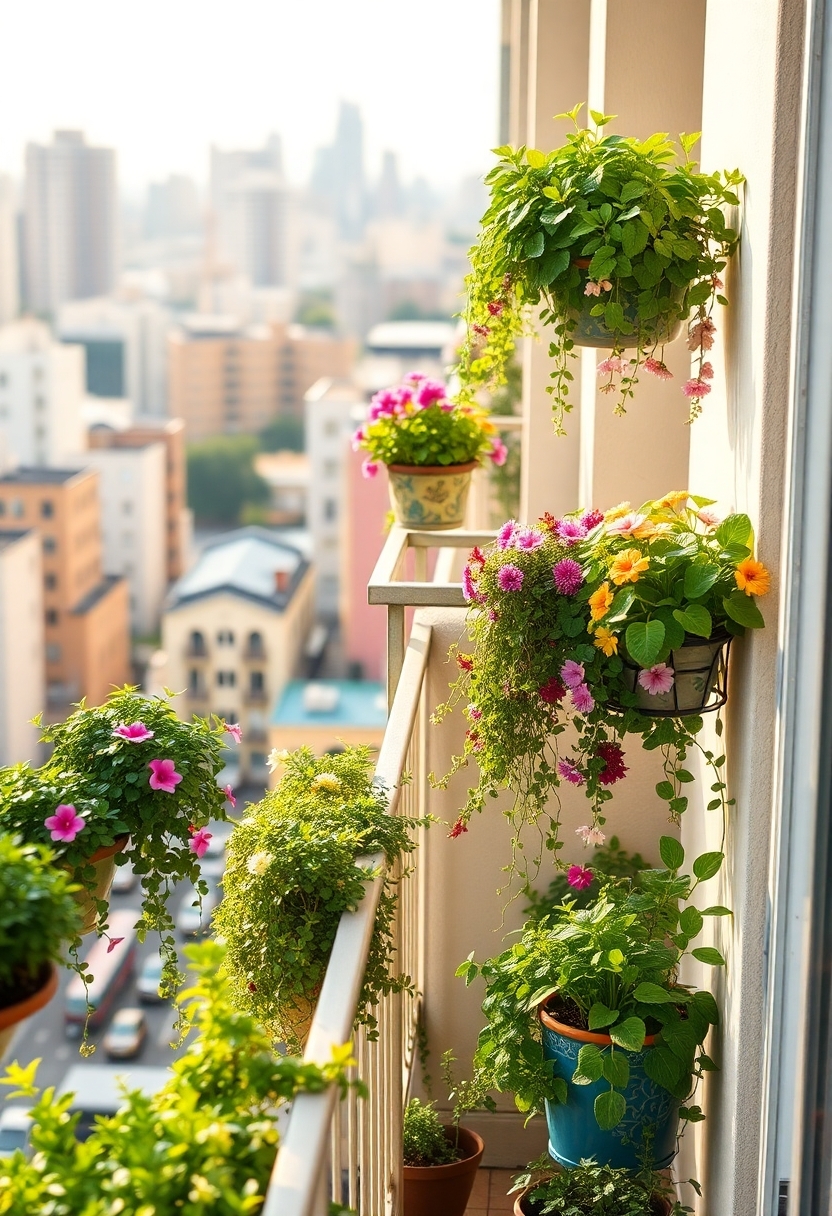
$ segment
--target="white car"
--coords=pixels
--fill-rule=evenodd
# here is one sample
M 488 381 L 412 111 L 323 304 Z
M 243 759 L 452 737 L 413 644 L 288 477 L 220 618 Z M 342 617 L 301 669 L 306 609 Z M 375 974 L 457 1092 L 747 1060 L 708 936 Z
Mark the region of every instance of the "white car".
M 157 1003 L 166 999 L 159 993 L 159 987 L 162 971 L 162 959 L 159 953 L 152 953 L 145 958 L 136 984 L 138 1000 L 143 1003 Z
M 136 883 L 136 876 L 131 862 L 128 862 L 123 865 L 116 867 L 111 889 L 114 894 L 128 893 L 132 890 Z
M 15 1151 L 19 1149 L 25 1152 L 28 1146 L 32 1121 L 29 1108 L 17 1106 L 12 1106 L 4 1108 L 0 1114 L 0 1159 L 11 1156 Z
M 109 1058 L 124 1059 L 134 1058 L 140 1053 L 147 1034 L 147 1023 L 144 1011 L 134 1007 L 125 1007 L 116 1012 L 103 1038 L 102 1045 L 105 1053 Z
M 215 877 L 202 874 L 208 886 L 208 893 L 202 897 L 202 906 L 201 913 L 198 901 L 199 897 L 194 887 L 189 883 L 181 900 L 175 922 L 177 930 L 184 936 L 197 937 L 209 931 L 212 913 L 221 900 L 219 884 Z

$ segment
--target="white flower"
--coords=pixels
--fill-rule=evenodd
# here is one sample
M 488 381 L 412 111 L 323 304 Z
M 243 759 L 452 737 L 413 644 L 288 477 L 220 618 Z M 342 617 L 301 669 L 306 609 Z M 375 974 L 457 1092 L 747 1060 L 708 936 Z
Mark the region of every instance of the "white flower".
M 606 837 L 604 833 L 598 829 L 589 827 L 588 825 L 584 825 L 576 829 L 576 833 L 581 839 L 585 845 L 601 846 L 605 843 Z
M 285 749 L 281 749 L 273 748 L 269 754 L 267 760 L 267 765 L 270 772 L 274 772 L 279 768 L 281 764 L 285 764 L 289 759 L 291 754 L 289 750 Z
M 266 871 L 274 859 L 272 854 L 267 851 L 258 851 L 250 857 L 247 863 L 247 869 L 253 875 L 258 876 L 262 876 Z
M 313 792 L 323 790 L 330 793 L 340 793 L 341 789 L 341 780 L 336 774 L 330 773 L 322 773 L 317 776 L 313 782 L 312 787 Z

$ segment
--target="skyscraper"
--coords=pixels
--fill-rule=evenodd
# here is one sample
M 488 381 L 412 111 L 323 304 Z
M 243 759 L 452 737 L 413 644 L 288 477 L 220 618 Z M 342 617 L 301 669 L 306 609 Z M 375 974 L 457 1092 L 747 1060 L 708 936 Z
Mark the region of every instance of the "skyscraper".
M 35 311 L 52 314 L 64 301 L 106 294 L 115 286 L 117 271 L 117 230 L 116 161 L 114 149 L 88 146 L 81 131 L 55 131 L 52 145 L 28 144 L 26 152 L 26 176 L 24 206 L 25 256 L 27 305 Z
M 292 197 L 284 177 L 280 136 L 272 134 L 262 149 L 227 151 L 211 147 L 211 203 L 216 218 L 219 254 L 249 278 L 253 287 L 284 287 L 289 285 L 293 277 L 290 255 L 290 228 L 292 220 Z
M 356 241 L 362 236 L 366 215 L 366 198 L 363 157 L 363 125 L 359 109 L 354 103 L 341 102 L 335 139 L 333 145 L 317 150 L 311 183 L 312 193 L 330 200 L 338 221 L 339 234 L 343 240 Z
M 17 218 L 14 203 L 14 193 L 12 181 L 8 176 L 0 175 L 0 326 L 16 318 L 19 308 Z

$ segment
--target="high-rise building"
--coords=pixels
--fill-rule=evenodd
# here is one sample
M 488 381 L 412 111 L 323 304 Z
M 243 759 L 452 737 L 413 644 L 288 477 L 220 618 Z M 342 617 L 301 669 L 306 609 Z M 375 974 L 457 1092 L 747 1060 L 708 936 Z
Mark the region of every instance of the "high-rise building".
M 25 318 L 0 329 L 0 432 L 3 436 L 6 457 L 12 464 L 58 466 L 76 455 L 84 446 L 82 409 L 85 392 L 85 357 L 82 348 L 63 345 L 53 340 L 47 325 L 31 318 Z
M 70 704 L 85 696 L 90 704 L 100 704 L 114 685 L 124 684 L 130 677 L 128 585 L 123 578 L 103 576 L 101 556 L 101 533 L 98 474 L 92 470 L 21 467 L 0 477 L 0 526 L 16 530 L 36 529 L 42 546 L 45 660 L 49 714 L 62 717 Z
M 116 157 L 113 149 L 88 145 L 82 131 L 56 131 L 51 145 L 28 144 L 26 151 L 26 172 L 24 210 L 26 298 L 29 309 L 53 315 L 64 301 L 104 295 L 114 288 L 117 275 L 117 216 Z
M 294 281 L 292 228 L 293 218 L 292 194 L 284 178 L 280 137 L 272 134 L 263 149 L 227 151 L 211 147 L 211 200 L 217 226 L 218 253 L 248 278 L 253 287 L 286 287 Z
M 13 184 L 9 176 L 0 174 L 0 327 L 17 318 L 20 305 L 19 276 L 18 227 Z
M 45 707 L 43 584 L 41 546 L 37 531 L 31 528 L 15 530 L 6 528 L 0 530 L 0 765 L 6 766 L 24 761 L 39 763 L 39 730 L 31 721 Z
M 329 200 L 337 219 L 340 237 L 346 241 L 360 240 L 366 218 L 366 196 L 363 154 L 363 125 L 359 108 L 352 103 L 341 102 L 334 144 L 317 150 L 311 182 L 311 189 L 314 194 Z
M 145 237 L 152 240 L 167 239 L 199 233 L 201 225 L 199 199 L 196 185 L 192 178 L 181 175 L 171 175 L 163 181 L 149 183 L 143 225 Z

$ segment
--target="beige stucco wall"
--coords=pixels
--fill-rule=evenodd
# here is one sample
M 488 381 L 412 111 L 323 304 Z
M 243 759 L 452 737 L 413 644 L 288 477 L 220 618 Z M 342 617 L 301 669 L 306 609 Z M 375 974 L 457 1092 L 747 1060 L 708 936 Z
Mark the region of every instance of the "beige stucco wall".
M 23 761 L 39 762 L 39 732 L 31 720 L 46 707 L 43 627 L 43 581 L 40 539 L 37 531 L 33 529 L 9 541 L 0 534 L 0 764 L 9 765 Z

